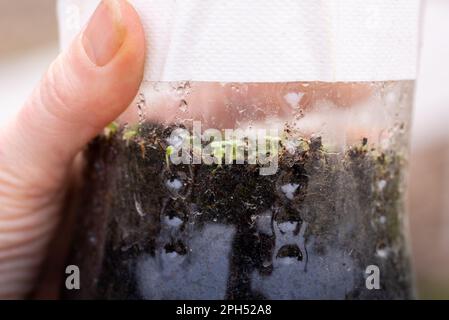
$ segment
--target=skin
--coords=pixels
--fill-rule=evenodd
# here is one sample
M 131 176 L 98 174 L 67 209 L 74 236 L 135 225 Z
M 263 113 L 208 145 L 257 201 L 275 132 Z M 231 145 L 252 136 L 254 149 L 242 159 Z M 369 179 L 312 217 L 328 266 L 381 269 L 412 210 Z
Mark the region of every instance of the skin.
M 69 49 L 58 56 L 17 115 L 0 131 L 0 298 L 23 298 L 32 291 L 36 283 L 52 237 L 58 229 L 65 197 L 70 184 L 77 171 L 73 160 L 86 144 L 105 126 L 116 118 L 130 103 L 137 93 L 143 74 L 145 50 L 143 31 L 137 14 L 128 2 L 121 0 L 109 0 L 102 3 L 83 32 L 75 38 Z M 96 44 L 95 36 L 101 37 Z
M 87 26 L 74 40 L 70 47 L 57 57 L 16 116 L 4 127 L 0 129 L 0 299 L 26 298 L 38 289 L 35 297 L 56 297 L 58 279 L 53 278 L 55 274 L 61 274 L 68 231 L 71 223 L 67 208 L 81 169 L 80 154 L 86 144 L 106 126 L 124 112 L 136 96 L 142 79 L 145 53 L 145 40 L 139 17 L 129 3 L 124 0 L 104 0 L 95 12 Z M 306 111 L 315 100 L 326 99 L 343 108 L 369 95 L 369 89 L 363 85 L 355 85 L 313 83 L 306 88 L 296 84 L 262 84 L 250 86 L 249 91 L 237 97 L 242 103 L 251 105 L 251 99 L 261 96 L 274 97 L 274 102 L 287 118 L 291 111 L 283 99 L 284 93 L 299 90 L 306 94 L 299 107 Z M 233 126 L 239 119 L 240 113 L 227 109 L 223 103 L 226 96 L 232 97 L 232 93 L 218 89 L 219 84 L 204 84 L 204 88 L 192 94 L 188 103 L 197 107 L 189 108 L 187 116 L 201 119 L 208 125 L 210 114 L 222 120 L 219 126 Z M 150 120 L 169 122 L 177 117 L 179 102 L 162 95 L 148 116 Z M 120 117 L 126 121 L 135 121 L 136 113 L 130 109 Z M 198 105 L 207 106 L 207 111 Z

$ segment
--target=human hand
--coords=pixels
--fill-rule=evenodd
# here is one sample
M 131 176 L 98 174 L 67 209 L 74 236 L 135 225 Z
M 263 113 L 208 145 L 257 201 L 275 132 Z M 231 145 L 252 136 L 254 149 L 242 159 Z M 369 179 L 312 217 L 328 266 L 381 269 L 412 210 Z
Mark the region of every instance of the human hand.
M 137 92 L 142 79 L 145 51 L 143 32 L 138 15 L 126 0 L 104 0 L 97 9 L 84 31 L 76 37 L 71 46 L 54 61 L 40 83 L 14 119 L 0 130 L 0 298 L 23 298 L 33 289 L 50 242 L 58 228 L 67 191 L 78 168 L 74 164 L 75 157 L 94 136 L 121 113 L 131 103 Z

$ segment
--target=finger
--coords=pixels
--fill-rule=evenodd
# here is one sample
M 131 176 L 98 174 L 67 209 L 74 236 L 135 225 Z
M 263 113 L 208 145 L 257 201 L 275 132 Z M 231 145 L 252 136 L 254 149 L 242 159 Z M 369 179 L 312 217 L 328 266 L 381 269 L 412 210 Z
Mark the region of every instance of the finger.
M 138 15 L 125 0 L 104 0 L 97 9 L 84 31 L 76 38 L 68 49 L 57 58 L 16 117 L 4 128 L 0 129 L 0 297 L 23 297 L 32 287 L 49 242 L 59 220 L 58 215 L 64 196 L 66 179 L 71 171 L 73 158 L 102 128 L 115 118 L 128 106 L 135 96 L 142 78 L 144 59 L 144 38 Z
M 26 171 L 29 176 L 46 174 L 47 178 L 61 176 L 60 171 L 64 169 L 78 151 L 106 125 L 114 119 L 128 106 L 135 96 L 142 78 L 144 61 L 144 36 L 138 15 L 126 0 L 103 0 L 97 9 L 85 29 L 73 42 L 70 47 L 57 58 L 16 117 L 0 136 L 0 163 L 13 163 L 15 168 Z

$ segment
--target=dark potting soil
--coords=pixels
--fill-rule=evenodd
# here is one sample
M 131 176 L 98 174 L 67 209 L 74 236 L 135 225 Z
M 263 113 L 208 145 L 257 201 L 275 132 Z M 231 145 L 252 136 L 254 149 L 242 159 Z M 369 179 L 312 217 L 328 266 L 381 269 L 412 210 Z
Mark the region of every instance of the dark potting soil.
M 132 133 L 120 130 L 107 136 L 98 137 L 90 146 L 87 153 L 86 185 L 83 204 L 79 210 L 78 226 L 69 263 L 79 266 L 81 274 L 81 290 L 66 292 L 68 298 L 148 299 L 290 299 L 313 298 L 348 299 L 404 299 L 412 297 L 411 275 L 404 234 L 403 179 L 404 156 L 393 150 L 382 153 L 369 147 L 369 142 L 365 139 L 341 153 L 326 152 L 319 137 L 303 141 L 293 154 L 280 147 L 278 172 L 273 175 L 259 175 L 259 165 L 175 165 L 167 163 L 166 140 L 172 129 L 145 123 Z M 371 275 L 369 266 L 378 267 L 380 289 L 367 289 L 367 277 Z

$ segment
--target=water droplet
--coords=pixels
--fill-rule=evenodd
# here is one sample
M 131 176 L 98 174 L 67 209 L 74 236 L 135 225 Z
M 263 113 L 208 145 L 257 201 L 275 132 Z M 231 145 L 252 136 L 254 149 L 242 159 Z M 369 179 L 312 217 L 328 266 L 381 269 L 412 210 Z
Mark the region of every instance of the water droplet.
M 240 93 L 240 89 L 238 85 L 232 84 L 231 86 L 231 90 L 238 93 L 239 91 Z
M 284 147 L 287 151 L 288 152 L 293 155 L 297 152 L 296 151 L 298 144 L 295 140 L 289 140 L 287 139 L 282 143 Z
M 271 266 L 272 262 L 269 260 L 264 260 L 262 264 L 263 267 L 266 268 L 270 266 Z
M 281 232 L 285 233 L 289 232 L 293 232 L 297 229 L 298 223 L 297 221 L 288 221 L 286 222 L 278 223 L 279 228 Z
M 174 88 L 173 88 L 177 95 L 182 96 L 188 95 L 190 93 L 191 85 L 189 81 L 180 81 L 182 82 L 177 82 L 175 86 L 174 84 Z
M 145 119 L 145 114 L 144 110 L 145 104 L 145 97 L 143 93 L 140 93 L 138 96 L 137 102 L 138 116 L 138 121 L 139 125 L 142 125 L 144 123 Z
M 179 218 L 175 216 L 173 217 L 165 216 L 164 219 L 165 224 L 169 226 L 175 228 L 179 228 L 182 224 L 183 222 L 184 221 Z
M 201 216 L 203 213 L 204 212 L 198 211 L 194 211 L 194 215 L 199 216 Z
M 174 178 L 167 180 L 166 183 L 165 183 L 168 189 L 173 192 L 178 192 L 183 186 L 183 184 L 181 180 Z
M 376 254 L 379 257 L 384 259 L 387 258 L 387 257 L 389 253 L 389 248 L 382 242 L 377 245 Z
M 176 258 L 178 255 L 178 253 L 173 251 L 174 252 L 166 252 L 166 255 L 170 258 Z
M 388 254 L 388 250 L 384 248 L 385 249 L 379 249 L 376 251 L 376 255 L 381 258 L 387 258 Z
M 189 135 L 187 131 L 181 130 L 178 132 L 173 132 L 171 136 L 168 138 L 166 140 L 168 144 L 176 149 L 178 149 L 181 147 L 185 140 Z
M 293 200 L 294 196 L 294 194 L 298 188 L 299 186 L 299 184 L 293 183 L 289 183 L 284 185 L 281 187 L 281 190 L 289 200 Z
M 291 265 L 297 262 L 297 259 L 292 257 L 282 257 L 284 258 L 279 258 L 279 261 L 282 263 L 280 264 L 287 265 Z
M 304 94 L 299 92 L 289 92 L 291 93 L 287 93 L 284 97 L 284 100 L 289 104 L 291 108 L 296 109 L 299 107 L 299 104 Z
M 377 186 L 379 191 L 382 191 L 385 187 L 387 183 L 385 180 L 380 180 L 379 182 L 378 180 Z
M 180 102 L 179 107 L 180 111 L 184 113 L 188 110 L 188 104 L 186 100 L 182 99 Z

